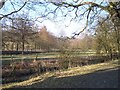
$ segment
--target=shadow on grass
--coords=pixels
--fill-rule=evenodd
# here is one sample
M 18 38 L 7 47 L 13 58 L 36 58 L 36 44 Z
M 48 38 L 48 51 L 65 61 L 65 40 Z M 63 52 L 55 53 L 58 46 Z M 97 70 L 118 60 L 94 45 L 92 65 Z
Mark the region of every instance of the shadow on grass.
M 48 78 L 45 80 L 41 82 L 39 82 L 35 84 L 29 86 L 21 87 L 18 88 L 22 88 L 120 88 L 120 85 L 118 85 L 119 83 L 118 72 L 120 72 L 120 69 L 111 69 L 109 70 L 99 71 L 87 74 L 81 75 L 73 76 L 58 78 L 52 77 Z M 19 87 L 15 87 L 17 88 Z

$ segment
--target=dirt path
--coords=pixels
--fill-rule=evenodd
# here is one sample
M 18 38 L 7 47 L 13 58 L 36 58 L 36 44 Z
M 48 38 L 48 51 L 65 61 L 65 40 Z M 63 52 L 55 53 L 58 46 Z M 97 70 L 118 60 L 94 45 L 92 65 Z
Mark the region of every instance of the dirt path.
M 26 86 L 22 88 L 118 88 L 119 84 L 118 86 L 118 71 L 120 72 L 120 69 L 110 69 L 112 70 L 100 71 L 88 74 L 83 75 L 71 76 L 72 77 L 57 78 L 51 77 L 47 79 L 42 82 L 37 83 L 30 86 Z

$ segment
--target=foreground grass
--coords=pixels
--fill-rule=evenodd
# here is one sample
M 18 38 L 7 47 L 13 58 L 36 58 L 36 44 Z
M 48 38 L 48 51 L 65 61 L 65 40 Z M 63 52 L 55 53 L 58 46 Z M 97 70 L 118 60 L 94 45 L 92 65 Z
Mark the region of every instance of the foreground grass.
M 82 75 L 94 72 L 101 70 L 111 69 L 114 68 L 118 68 L 116 67 L 120 66 L 118 63 L 120 60 L 113 60 L 115 61 L 110 61 L 105 63 L 95 64 L 96 65 L 91 65 L 80 67 L 69 68 L 69 69 L 62 71 L 64 70 L 53 72 L 48 72 L 40 75 L 36 77 L 32 77 L 28 80 L 22 82 L 18 82 L 7 84 L 2 85 L 2 89 L 11 88 L 15 86 L 19 86 L 19 87 L 31 85 L 45 80 L 49 78 L 50 77 L 54 76 L 55 78 L 68 77 L 69 76 Z

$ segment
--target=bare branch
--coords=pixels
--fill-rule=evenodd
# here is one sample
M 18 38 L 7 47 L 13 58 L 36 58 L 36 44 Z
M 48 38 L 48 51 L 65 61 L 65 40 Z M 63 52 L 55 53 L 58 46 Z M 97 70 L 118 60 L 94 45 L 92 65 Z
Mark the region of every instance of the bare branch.
M 5 2 L 5 0 L 0 0 L 0 9 L 4 6 Z
M 71 4 L 64 2 L 58 3 L 52 2 L 54 5 L 59 6 L 72 7 L 77 8 L 84 5 L 92 5 L 93 7 L 97 7 L 103 9 L 104 10 L 108 10 L 107 7 L 105 7 L 101 5 L 97 4 L 93 2 L 85 2 L 74 5 L 75 4 Z
M 2 17 L 0 17 L 0 20 L 3 18 L 13 14 L 18 12 L 25 6 L 27 2 L 25 2 L 22 7 L 21 7 L 17 10 L 5 15 L 2 15 Z

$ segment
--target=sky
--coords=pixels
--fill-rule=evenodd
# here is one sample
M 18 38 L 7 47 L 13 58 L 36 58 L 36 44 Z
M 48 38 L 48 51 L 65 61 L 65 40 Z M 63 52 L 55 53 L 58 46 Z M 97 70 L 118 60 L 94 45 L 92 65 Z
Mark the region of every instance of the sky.
M 64 24 L 57 23 L 50 20 L 46 20 L 41 23 L 38 22 L 37 24 L 41 26 L 39 27 L 44 26 L 46 26 L 48 31 L 52 33 L 56 36 L 60 36 L 58 37 L 62 36 L 66 36 L 71 37 L 73 34 L 74 33 L 79 31 L 83 29 L 85 25 L 85 22 L 81 23 L 76 23 L 78 22 L 72 21 L 70 24 L 68 19 L 68 21 L 66 20 L 62 23 Z M 64 26 L 67 24 L 68 24 L 68 26 Z M 85 34 L 85 31 L 84 32 Z
M 34 6 L 36 7 L 32 7 L 31 6 L 32 10 L 29 10 L 29 15 L 30 17 L 36 19 L 37 17 L 37 21 L 34 22 L 38 25 L 38 27 L 44 26 L 44 24 L 47 28 L 47 30 L 56 36 L 66 36 L 70 37 L 74 34 L 73 33 L 80 31 L 85 27 L 86 23 L 85 20 L 87 19 L 83 18 L 80 22 L 78 22 L 74 20 L 70 22 L 71 17 L 75 16 L 74 15 L 74 12 L 70 13 L 69 14 L 69 15 L 65 17 L 61 17 L 61 12 L 60 12 L 56 14 L 60 17 L 55 18 L 59 20 L 60 19 L 62 19 L 62 21 L 57 21 L 57 23 L 54 19 L 52 14 L 50 15 L 50 19 L 47 19 L 41 18 L 41 14 L 42 15 L 47 13 L 44 13 L 46 9 L 46 6 Z M 19 5 L 21 6 L 22 4 L 16 5 L 15 6 L 15 7 L 12 6 L 14 5 L 10 4 L 10 1 L 8 0 L 7 3 L 6 2 L 4 6 L 1 10 L 0 8 L 0 14 L 6 14 L 12 12 L 10 11 L 14 11 L 14 8 L 15 8 L 17 10 L 19 7 Z M 56 7 L 53 7 L 53 5 L 49 5 L 48 7 L 47 5 L 48 9 L 52 10 Z M 27 11 L 26 7 L 22 9 L 19 13 L 22 13 L 23 11 L 26 12 L 27 12 Z M 19 1 L 17 0 L 13 0 L 13 4 L 15 1 Z M 86 31 L 82 32 L 85 33 L 89 33 Z M 41 19 L 43 19 L 45 20 L 41 22 Z M 99 3 L 99 0 L 97 0 L 97 3 Z M 63 11 L 67 13 L 67 11 L 65 10 Z M 32 9 L 35 8 L 36 10 L 36 11 Z M 79 13 L 80 13 L 83 11 L 81 10 Z M 85 0 L 88 1 L 92 1 L 90 0 Z M 19 3 L 21 3 L 20 0 Z M 70 0 L 69 1 L 70 3 Z

